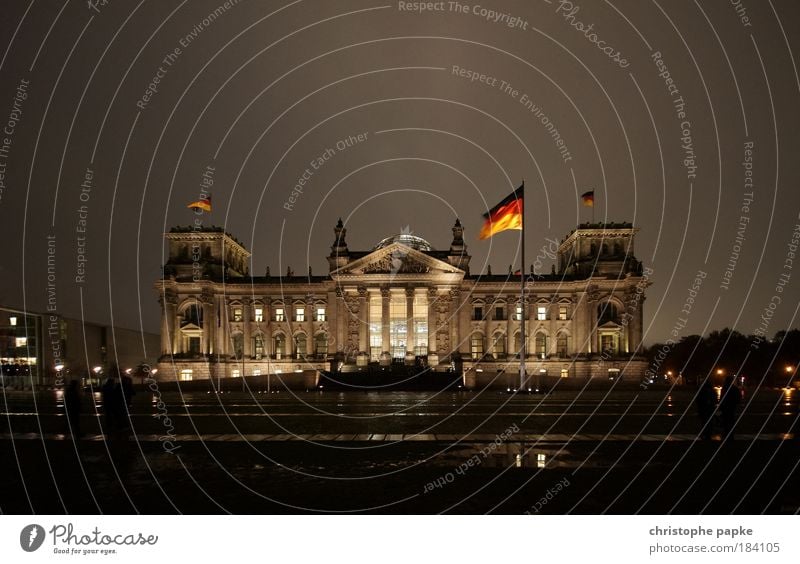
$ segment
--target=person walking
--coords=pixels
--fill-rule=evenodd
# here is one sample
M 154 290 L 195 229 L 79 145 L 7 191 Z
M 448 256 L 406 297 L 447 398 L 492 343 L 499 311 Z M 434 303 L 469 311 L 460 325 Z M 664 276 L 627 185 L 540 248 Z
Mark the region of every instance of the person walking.
M 710 440 L 713 432 L 713 417 L 716 406 L 716 394 L 710 381 L 706 379 L 701 386 L 697 393 L 695 400 L 697 410 L 701 426 L 700 435 L 703 440 Z
M 64 393 L 64 401 L 66 414 L 67 428 L 64 434 L 71 434 L 74 439 L 80 438 L 81 434 L 80 427 L 81 399 L 81 391 L 77 380 L 71 380 L 68 385 Z
M 121 395 L 116 377 L 111 372 L 101 388 L 101 394 L 105 419 L 107 435 L 113 433 L 119 424 L 118 417 L 119 410 L 118 405 L 121 405 Z
M 723 430 L 723 439 L 734 440 L 734 429 L 736 421 L 736 415 L 738 406 L 741 400 L 741 389 L 736 385 L 734 376 L 728 376 L 725 380 L 722 389 L 720 403 L 720 408 Z

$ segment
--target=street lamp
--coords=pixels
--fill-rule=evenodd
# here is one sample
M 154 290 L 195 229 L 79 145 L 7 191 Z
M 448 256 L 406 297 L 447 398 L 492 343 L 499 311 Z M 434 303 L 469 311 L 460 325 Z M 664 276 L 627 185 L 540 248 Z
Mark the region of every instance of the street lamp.
M 720 376 L 722 376 L 724 374 L 724 370 L 722 368 L 718 368 L 716 371 L 716 374 Z

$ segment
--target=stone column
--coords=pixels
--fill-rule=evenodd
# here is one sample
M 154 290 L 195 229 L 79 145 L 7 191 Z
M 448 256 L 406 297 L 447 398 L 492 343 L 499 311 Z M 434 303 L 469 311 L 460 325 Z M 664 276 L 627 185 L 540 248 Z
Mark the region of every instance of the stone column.
M 252 307 L 250 298 L 242 298 L 243 318 L 242 317 L 243 336 L 243 356 L 248 359 L 252 354 L 251 331 L 251 307 Z
M 305 321 L 303 325 L 307 336 L 306 353 L 309 357 L 315 353 L 314 348 L 313 312 L 314 310 L 314 300 L 313 295 L 306 296 L 305 309 Z
M 430 287 L 428 290 L 427 317 L 428 323 L 428 355 L 435 354 L 437 353 L 437 343 L 436 339 L 437 331 L 437 325 L 436 302 L 438 294 L 436 287 Z
M 512 299 L 509 297 L 506 302 L 506 321 L 507 325 L 506 330 L 506 354 L 510 356 L 516 353 L 514 350 L 513 320 L 513 316 L 515 312 L 515 305 Z
M 488 358 L 493 358 L 492 353 L 494 352 L 493 341 L 493 336 L 491 332 L 490 320 L 493 316 L 493 311 L 494 307 L 492 304 L 492 296 L 487 296 L 485 301 L 484 314 L 484 319 L 482 324 L 482 328 L 484 337 L 484 355 Z
M 263 300 L 264 305 L 262 330 L 264 341 L 264 357 L 268 359 L 274 352 L 273 350 L 274 346 L 271 329 L 272 309 L 271 298 L 267 295 Z
M 161 355 L 168 355 L 172 353 L 172 341 L 174 333 L 175 312 L 176 306 L 175 297 L 167 294 L 162 296 L 159 300 L 162 306 L 161 343 Z
M 461 331 L 460 330 L 461 316 L 459 315 L 463 308 L 460 308 L 460 299 L 461 293 L 458 288 L 453 288 L 449 290 L 450 296 L 450 310 L 449 314 L 451 331 L 451 344 L 450 348 L 452 353 L 457 351 L 462 352 L 463 345 L 460 340 Z
M 230 340 L 230 325 L 229 321 L 230 317 L 230 298 L 221 298 L 221 329 L 223 345 L 221 351 L 226 355 L 232 355 L 232 344 Z
M 215 325 L 214 329 L 215 335 L 215 339 L 214 352 L 216 356 L 223 354 L 226 349 L 224 334 L 224 328 L 226 321 L 224 297 L 218 295 L 214 297 L 214 302 L 213 306 L 215 310 Z
M 408 353 L 414 354 L 415 337 L 414 318 L 414 288 L 406 288 L 406 306 L 407 328 L 407 338 L 406 349 Z
M 177 306 L 178 300 L 176 297 L 176 304 L 173 310 L 173 316 L 172 329 L 173 333 L 172 340 L 172 350 L 173 354 L 176 354 L 182 352 L 182 337 L 180 329 L 180 314 Z
M 388 351 L 391 355 L 391 348 L 390 343 L 391 339 L 390 330 L 390 301 L 391 295 L 388 287 L 384 287 L 380 289 L 381 294 L 382 316 L 381 314 L 382 324 L 382 352 Z
M 359 319 L 359 326 L 358 330 L 359 340 L 359 352 L 364 352 L 369 355 L 369 308 L 368 293 L 365 287 L 358 287 L 359 305 L 359 309 L 358 313 Z
M 327 309 L 329 313 L 329 325 L 332 335 L 335 340 L 335 352 L 344 351 L 346 346 L 345 330 L 346 324 L 346 310 L 344 307 L 344 297 L 341 288 L 337 285 L 335 292 L 329 292 L 329 299 Z
M 209 296 L 202 296 L 202 311 L 203 315 L 201 343 L 201 353 L 205 355 L 213 352 L 214 348 L 213 344 L 214 332 L 214 325 L 215 317 L 213 311 L 213 298 Z

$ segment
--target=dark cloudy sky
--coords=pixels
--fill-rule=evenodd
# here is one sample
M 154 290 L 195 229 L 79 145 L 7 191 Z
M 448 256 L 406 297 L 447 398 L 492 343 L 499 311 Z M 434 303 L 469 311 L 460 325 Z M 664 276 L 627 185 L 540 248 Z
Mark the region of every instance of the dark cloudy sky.
M 729 1 L 489 1 L 438 4 L 425 13 L 404 10 L 410 3 L 375 0 L 268 2 L 244 0 L 218 11 L 221 1 L 110 1 L 93 9 L 84 1 L 5 1 L 0 26 L 0 124 L 12 119 L 11 134 L 0 135 L 0 173 L 5 174 L 0 209 L 3 250 L 0 304 L 43 311 L 47 304 L 47 236 L 55 236 L 57 308 L 63 315 L 81 316 L 81 287 L 87 319 L 157 332 L 159 311 L 153 287 L 163 260 L 163 231 L 194 219 L 186 204 L 197 198 L 205 167 L 214 166 L 213 211 L 204 221 L 226 227 L 253 251 L 252 272 L 285 270 L 326 272 L 333 225 L 340 216 L 346 220 L 350 249 L 365 249 L 407 226 L 438 248 L 447 248 L 456 215 L 465 225 L 473 271 L 504 271 L 516 259 L 518 234 L 506 232 L 485 243 L 476 240 L 483 212 L 526 179 L 528 264 L 548 238 L 561 238 L 592 212 L 579 204 L 579 193 L 596 190 L 595 220 L 634 222 L 640 229 L 635 253 L 653 272 L 646 308 L 646 343 L 665 340 L 679 317 L 698 270 L 707 273 L 682 335 L 731 326 L 749 334 L 762 325 L 762 312 L 772 304 L 767 334 L 795 325 L 800 289 L 800 262 L 785 262 L 800 211 L 798 147 L 800 88 L 797 72 L 800 6 L 795 1 L 742 1 L 739 12 Z M 284 206 L 300 176 L 329 147 L 335 151 L 309 179 L 290 212 Z M 86 204 L 86 281 L 75 284 L 81 206 Z M 543 121 L 553 123 L 570 154 L 565 161 Z M 752 189 L 745 185 L 745 145 L 752 142 Z M 457 74 L 453 67 L 487 75 L 482 83 Z M 336 142 L 361 134 L 367 138 L 340 151 Z M 88 169 L 92 170 L 91 192 L 80 192 Z M 145 100 L 149 84 L 159 75 L 158 90 Z M 790 274 L 782 293 L 775 289 L 782 274 Z M 732 268 L 728 266 L 733 251 L 741 250 Z

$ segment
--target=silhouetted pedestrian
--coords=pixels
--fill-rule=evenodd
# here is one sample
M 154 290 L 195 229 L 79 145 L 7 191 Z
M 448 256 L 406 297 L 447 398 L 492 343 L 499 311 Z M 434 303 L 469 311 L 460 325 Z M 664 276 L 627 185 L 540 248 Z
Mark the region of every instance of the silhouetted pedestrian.
M 697 410 L 701 425 L 701 430 L 700 435 L 703 440 L 711 440 L 713 429 L 713 417 L 716 406 L 716 394 L 710 381 L 706 379 L 701 386 L 697 393 L 695 400 Z
M 135 394 L 132 378 L 126 374 L 121 377 L 121 394 L 120 417 L 121 427 L 124 429 L 129 429 L 131 425 L 130 422 L 130 411 L 132 404 L 133 397 Z
M 80 424 L 81 402 L 81 391 L 77 380 L 71 380 L 68 385 L 64 393 L 64 400 L 67 424 L 67 428 L 65 434 L 70 434 L 75 438 L 81 437 Z
M 101 394 L 106 425 L 106 434 L 111 433 L 116 429 L 119 423 L 118 419 L 119 411 L 119 407 L 121 404 L 121 395 L 117 381 L 113 375 L 109 375 L 101 388 Z
M 736 385 L 734 376 L 728 376 L 725 380 L 722 389 L 720 403 L 720 408 L 723 430 L 723 438 L 734 440 L 734 430 L 736 419 L 736 414 L 738 406 L 741 400 L 741 390 Z

